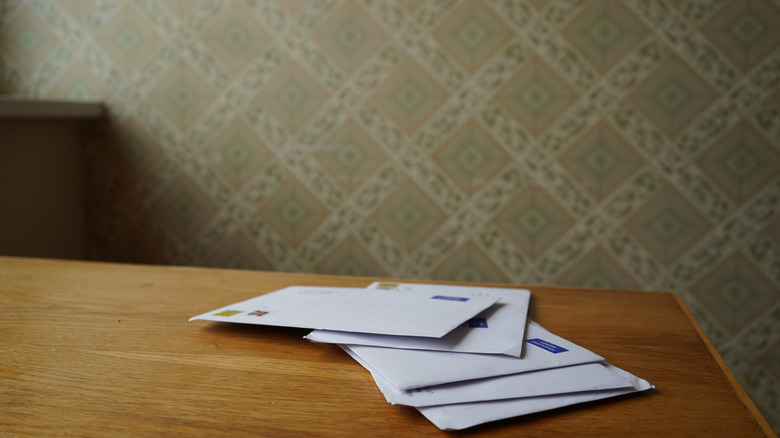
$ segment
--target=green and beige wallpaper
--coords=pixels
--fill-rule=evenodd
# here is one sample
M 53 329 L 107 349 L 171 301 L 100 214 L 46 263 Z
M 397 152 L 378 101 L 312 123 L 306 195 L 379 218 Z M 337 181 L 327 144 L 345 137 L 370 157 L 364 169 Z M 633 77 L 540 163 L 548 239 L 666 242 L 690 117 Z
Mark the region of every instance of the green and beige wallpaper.
M 45 98 L 102 99 L 110 112 L 106 122 L 85 127 L 90 258 L 105 260 L 442 280 L 568 285 L 679 292 L 743 385 L 778 431 L 780 423 L 780 48 L 780 0 L 528 0 L 452 1 L 328 0 L 3 0 L 0 4 L 0 92 Z

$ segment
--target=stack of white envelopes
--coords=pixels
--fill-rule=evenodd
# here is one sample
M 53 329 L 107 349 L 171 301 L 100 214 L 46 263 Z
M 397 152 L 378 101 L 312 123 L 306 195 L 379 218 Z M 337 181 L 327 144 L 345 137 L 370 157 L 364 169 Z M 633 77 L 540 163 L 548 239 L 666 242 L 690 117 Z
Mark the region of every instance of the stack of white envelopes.
M 305 337 L 314 342 L 337 344 L 370 372 L 380 390 L 389 403 L 415 407 L 440 429 L 457 430 L 488 422 L 641 391 L 653 388 L 648 382 L 605 362 L 605 358 L 551 333 L 527 317 L 531 292 L 521 289 L 378 282 L 366 288 L 346 288 L 294 286 L 215 310 L 191 319 L 309 328 L 316 329 Z

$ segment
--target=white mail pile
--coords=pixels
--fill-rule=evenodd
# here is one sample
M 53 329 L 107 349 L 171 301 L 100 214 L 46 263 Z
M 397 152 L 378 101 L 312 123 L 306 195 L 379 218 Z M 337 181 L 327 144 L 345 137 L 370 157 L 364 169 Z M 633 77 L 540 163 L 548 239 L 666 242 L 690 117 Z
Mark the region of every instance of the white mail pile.
M 308 328 L 316 329 L 304 338 L 313 342 L 337 344 L 370 372 L 379 389 L 389 403 L 414 407 L 441 430 L 458 430 L 489 422 L 651 389 L 650 383 L 610 364 L 601 356 L 551 333 L 528 317 L 531 292 L 522 289 L 377 282 L 366 288 L 345 288 L 293 286 L 209 312 L 190 319 Z

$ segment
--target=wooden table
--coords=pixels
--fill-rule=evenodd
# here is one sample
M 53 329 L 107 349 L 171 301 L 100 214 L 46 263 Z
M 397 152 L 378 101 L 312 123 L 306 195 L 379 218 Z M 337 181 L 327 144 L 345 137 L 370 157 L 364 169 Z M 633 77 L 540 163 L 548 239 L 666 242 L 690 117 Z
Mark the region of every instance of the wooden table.
M 388 405 L 366 371 L 335 345 L 312 344 L 302 339 L 307 330 L 187 321 L 191 316 L 290 285 L 367 286 L 373 279 L 332 276 L 74 262 L 0 257 L 0 436 L 92 435 L 338 436 L 413 436 L 454 434 L 440 431 L 413 408 Z M 772 436 L 772 432 L 679 299 L 675 294 L 528 286 L 532 293 L 532 316 L 550 331 L 603 355 L 611 363 L 653 383 L 657 389 L 640 394 L 497 422 L 462 431 L 461 435 L 544 437 L 557 436 Z

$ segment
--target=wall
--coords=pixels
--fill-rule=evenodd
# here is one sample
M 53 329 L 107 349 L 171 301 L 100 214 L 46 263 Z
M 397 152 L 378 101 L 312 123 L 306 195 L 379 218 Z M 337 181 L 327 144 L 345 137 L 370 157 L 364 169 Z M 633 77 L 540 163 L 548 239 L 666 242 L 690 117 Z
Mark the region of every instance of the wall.
M 722 1 L 466 1 L 156 1 L 148 0 L 8 1 L 0 5 L 0 85 L 2 92 L 34 96 L 106 99 L 112 123 L 90 133 L 88 159 L 89 251 L 93 259 L 397 277 L 675 291 L 681 294 L 745 387 L 773 424 L 779 424 L 780 354 L 780 98 L 780 9 L 774 0 Z

